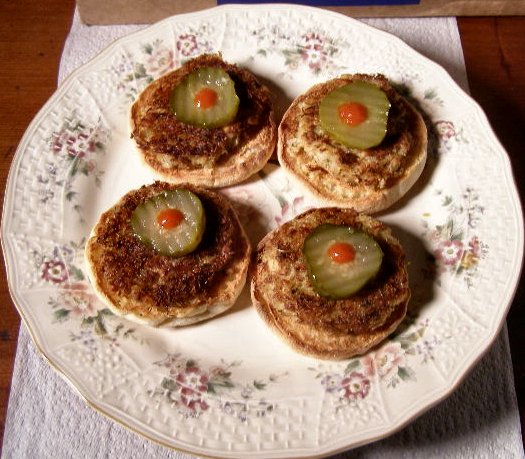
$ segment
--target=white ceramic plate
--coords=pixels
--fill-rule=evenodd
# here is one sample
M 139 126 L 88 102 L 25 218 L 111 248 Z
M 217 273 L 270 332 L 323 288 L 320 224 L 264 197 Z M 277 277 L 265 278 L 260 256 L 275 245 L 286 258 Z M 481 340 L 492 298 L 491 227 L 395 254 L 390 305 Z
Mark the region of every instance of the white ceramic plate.
M 39 349 L 94 408 L 136 431 L 167 446 L 202 455 L 261 458 L 320 456 L 366 443 L 392 433 L 450 393 L 493 341 L 503 322 L 517 282 L 523 250 L 522 215 L 507 156 L 496 139 L 479 107 L 457 87 L 445 71 L 391 36 L 340 15 L 307 8 L 278 6 L 274 7 L 225 7 L 174 17 L 118 41 L 67 79 L 30 125 L 16 153 L 8 181 L 3 218 L 2 239 L 12 296 Z M 129 190 L 153 179 L 142 169 L 128 132 L 127 112 L 137 93 L 155 78 L 192 57 L 208 51 L 222 51 L 224 59 L 248 67 L 271 87 L 281 113 L 293 98 L 313 84 L 345 72 L 383 72 L 418 104 L 427 119 L 431 138 L 428 163 L 423 177 L 405 199 L 379 218 L 391 224 L 405 246 L 410 264 L 412 297 L 410 314 L 400 330 L 379 348 L 362 357 L 340 362 L 319 361 L 296 354 L 267 329 L 251 306 L 247 288 L 232 311 L 209 322 L 178 330 L 147 328 L 114 316 L 97 301 L 87 280 L 83 259 L 84 242 L 100 213 Z M 240 215 L 254 245 L 268 231 L 313 204 L 311 198 L 293 185 L 279 168 L 272 164 L 250 181 L 223 191 L 238 205 Z

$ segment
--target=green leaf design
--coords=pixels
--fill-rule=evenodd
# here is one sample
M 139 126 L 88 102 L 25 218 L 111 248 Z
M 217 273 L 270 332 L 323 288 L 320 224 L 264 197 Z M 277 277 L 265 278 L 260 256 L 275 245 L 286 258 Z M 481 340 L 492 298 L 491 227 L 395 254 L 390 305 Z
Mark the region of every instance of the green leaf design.
M 124 338 L 127 338 L 131 336 L 135 331 L 135 329 L 133 328 L 129 328 L 131 329 L 126 330 L 123 335 Z
M 211 383 L 215 386 L 226 388 L 230 389 L 231 388 L 235 387 L 235 384 L 230 380 L 220 380 L 222 379 L 216 380 L 214 379 Z
M 70 273 L 76 280 L 81 281 L 85 279 L 83 272 L 78 268 L 74 266 L 71 266 L 70 269 Z
M 415 376 L 414 371 L 407 367 L 400 367 L 402 366 L 398 367 L 398 376 L 404 381 L 415 380 Z
M 151 44 L 145 44 L 147 45 L 143 45 L 142 49 L 144 53 L 148 54 L 152 54 L 153 50 L 153 48 Z
M 422 328 L 402 338 L 405 340 L 411 343 L 414 343 L 421 339 L 425 330 L 426 329 Z
M 164 377 L 161 383 L 161 387 L 166 390 L 171 391 L 175 391 L 179 388 L 178 387 L 176 383 L 173 379 Z
M 356 369 L 360 366 L 360 361 L 357 359 L 353 359 L 355 360 L 350 361 L 346 367 L 344 371 L 345 374 L 351 373 L 352 371 Z
M 65 196 L 68 201 L 72 201 L 75 197 L 78 194 L 74 191 L 71 190 L 67 192 Z
M 254 380 L 253 382 L 253 386 L 258 390 L 263 390 L 265 389 L 267 384 L 261 381 Z
M 443 198 L 442 206 L 445 207 L 446 207 L 452 204 L 453 203 L 453 199 L 452 197 L 448 195 Z
M 408 354 L 414 354 L 413 348 L 413 344 L 420 340 L 423 336 L 426 330 L 426 327 L 422 326 L 415 331 L 409 334 L 405 335 L 401 335 L 394 338 L 395 341 L 399 342 L 403 350 Z
M 95 333 L 99 335 L 104 336 L 108 334 L 107 329 L 105 325 L 103 320 L 103 316 L 99 313 L 96 317 L 94 329 Z
M 62 308 L 61 309 L 55 310 L 53 316 L 54 314 L 55 320 L 56 320 L 60 322 L 67 320 L 69 318 L 70 312 L 69 310 Z
M 135 66 L 135 72 L 134 77 L 137 79 L 145 78 L 147 75 L 145 67 L 143 64 L 138 64 L 136 65 Z
M 435 89 L 428 89 L 424 94 L 424 98 L 429 100 L 434 99 L 437 95 L 437 93 Z

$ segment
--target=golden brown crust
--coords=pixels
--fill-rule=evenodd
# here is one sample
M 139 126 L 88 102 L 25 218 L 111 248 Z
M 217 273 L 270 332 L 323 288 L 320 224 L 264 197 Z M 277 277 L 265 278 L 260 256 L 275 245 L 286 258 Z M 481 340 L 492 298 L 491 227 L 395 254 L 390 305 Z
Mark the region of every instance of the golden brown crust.
M 187 62 L 181 67 L 163 76 L 149 85 L 140 95 L 131 108 L 130 118 L 132 137 L 137 145 L 145 164 L 156 173 L 159 178 L 174 183 L 188 183 L 210 187 L 219 187 L 241 182 L 262 168 L 266 163 L 275 149 L 277 133 L 269 91 L 265 86 L 261 85 L 252 73 L 247 70 L 223 61 L 218 54 L 200 56 Z M 237 94 L 240 100 L 239 110 L 234 120 L 223 128 L 201 128 L 178 121 L 168 105 L 172 89 L 190 73 L 196 69 L 205 66 L 217 67 L 226 71 L 234 81 Z
M 263 319 L 289 344 L 297 350 L 306 354 L 325 359 L 341 359 L 364 353 L 391 333 L 404 318 L 410 294 L 404 251 L 399 243 L 384 224 L 372 218 L 356 212 L 352 209 L 330 208 L 318 208 L 306 212 L 268 234 L 258 245 L 256 263 L 251 285 L 252 301 Z M 357 293 L 345 299 L 327 299 L 316 293 L 310 283 L 302 249 L 306 237 L 313 229 L 324 223 L 347 225 L 371 235 L 379 244 L 384 254 L 381 270 L 373 281 Z
M 181 185 L 156 182 L 128 193 L 114 206 L 102 214 L 86 245 L 85 254 L 92 285 L 106 304 L 116 313 L 137 321 L 153 324 L 170 322 L 171 325 L 185 325 L 209 318 L 232 306 L 244 285 L 249 261 L 250 245 L 233 209 L 226 198 L 215 192 L 187 184 L 183 186 L 198 195 L 202 202 L 206 213 L 207 223 L 203 239 L 195 251 L 179 258 L 163 255 L 139 241 L 132 231 L 130 221 L 133 211 L 139 204 L 163 191 L 177 188 Z
M 315 195 L 328 204 L 343 207 L 352 207 L 359 211 L 371 213 L 386 209 L 405 194 L 418 179 L 425 165 L 427 152 L 427 137 L 426 126 L 421 116 L 415 108 L 392 87 L 386 78 L 380 75 L 372 75 L 354 74 L 340 77 L 314 86 L 305 93 L 295 99 L 285 114 L 279 127 L 277 148 L 280 164 L 304 185 Z M 386 93 L 391 105 L 386 136 L 382 143 L 376 147 L 366 150 L 352 149 L 344 146 L 325 133 L 320 126 L 318 111 L 322 98 L 335 89 L 355 80 L 363 80 L 377 85 Z

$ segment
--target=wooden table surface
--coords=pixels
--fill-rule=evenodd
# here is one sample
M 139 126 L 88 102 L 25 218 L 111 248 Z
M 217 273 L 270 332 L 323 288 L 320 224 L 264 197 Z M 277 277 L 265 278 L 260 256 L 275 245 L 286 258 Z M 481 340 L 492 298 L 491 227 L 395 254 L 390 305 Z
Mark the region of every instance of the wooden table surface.
M 19 0 L 0 2 L 0 190 L 2 203 L 8 173 L 15 150 L 29 123 L 57 87 L 58 67 L 63 45 L 71 25 L 75 5 L 74 0 Z M 511 157 L 522 202 L 525 196 L 525 161 L 523 157 L 525 149 L 525 17 L 469 17 L 458 19 L 471 93 L 484 109 L 496 133 Z M 20 319 L 10 297 L 4 268 L 0 274 L 0 437 L 3 438 L 4 427 Z M 525 289 L 521 281 L 507 319 L 522 429 L 525 417 Z

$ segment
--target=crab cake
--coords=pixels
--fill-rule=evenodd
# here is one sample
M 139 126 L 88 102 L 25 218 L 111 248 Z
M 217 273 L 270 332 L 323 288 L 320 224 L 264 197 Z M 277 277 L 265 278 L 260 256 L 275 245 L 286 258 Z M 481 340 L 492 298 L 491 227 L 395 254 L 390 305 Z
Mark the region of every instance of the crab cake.
M 146 165 L 150 167 L 159 179 L 173 183 L 187 183 L 209 187 L 221 187 L 241 182 L 262 168 L 274 152 L 277 138 L 277 132 L 269 90 L 259 82 L 251 72 L 238 66 L 224 62 L 219 54 L 200 55 L 187 62 L 181 67 L 152 82 L 139 96 L 131 108 L 130 120 L 132 136 Z
M 295 99 L 285 114 L 279 127 L 277 152 L 280 164 L 327 205 L 350 207 L 362 212 L 374 213 L 385 209 L 401 198 L 412 186 L 422 173 L 427 158 L 427 130 L 422 116 L 411 104 L 394 89 L 383 75 L 347 74 L 317 85 Z M 359 102 L 359 103 L 351 101 L 355 97 Z
M 258 245 L 251 287 L 252 301 L 261 317 L 286 343 L 299 352 L 322 359 L 344 359 L 364 353 L 391 334 L 405 317 L 410 294 L 404 250 L 389 228 L 377 220 L 350 209 L 330 207 L 309 210 L 269 233 Z
M 100 299 L 116 314 L 138 322 L 156 326 L 162 324 L 177 326 L 192 324 L 213 317 L 233 306 L 245 283 L 250 256 L 250 244 L 232 207 L 225 197 L 216 192 L 199 187 L 156 182 L 127 193 L 112 207 L 101 215 L 86 245 L 85 257 L 91 282 Z

